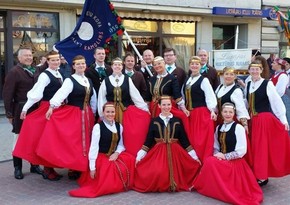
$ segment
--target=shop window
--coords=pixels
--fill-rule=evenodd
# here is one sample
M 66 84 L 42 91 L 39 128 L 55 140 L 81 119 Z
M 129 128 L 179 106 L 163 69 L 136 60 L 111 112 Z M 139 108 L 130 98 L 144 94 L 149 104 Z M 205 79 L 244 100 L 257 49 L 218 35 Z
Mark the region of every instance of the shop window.
M 12 13 L 13 49 L 15 63 L 16 61 L 17 63 L 16 54 L 20 46 L 28 46 L 32 48 L 34 55 L 36 59 L 41 55 L 45 55 L 48 51 L 52 50 L 53 45 L 59 40 L 59 17 L 57 13 L 51 13 L 29 12 L 25 12 L 13 11 Z
M 174 48 L 177 53 L 177 60 L 176 64 L 188 71 L 188 61 L 191 56 L 195 54 L 195 23 L 169 22 L 153 21 L 123 20 L 123 24 L 131 37 L 134 43 L 141 55 L 145 49 L 151 49 L 156 57 L 158 55 L 162 56 L 164 48 Z M 128 51 L 135 53 L 126 36 L 123 34 L 122 45 L 122 57 Z M 134 24 L 140 26 L 135 28 Z
M 232 25 L 214 25 L 213 28 L 213 48 L 214 50 L 227 49 L 234 49 L 235 47 L 235 30 L 236 26 Z
M 176 50 L 177 54 L 177 60 L 176 64 L 180 66 L 186 70 L 187 71 L 188 71 L 189 63 L 188 63 L 191 56 L 195 55 L 195 38 L 187 37 L 172 37 L 170 38 L 163 38 L 163 49 L 168 48 L 173 48 Z

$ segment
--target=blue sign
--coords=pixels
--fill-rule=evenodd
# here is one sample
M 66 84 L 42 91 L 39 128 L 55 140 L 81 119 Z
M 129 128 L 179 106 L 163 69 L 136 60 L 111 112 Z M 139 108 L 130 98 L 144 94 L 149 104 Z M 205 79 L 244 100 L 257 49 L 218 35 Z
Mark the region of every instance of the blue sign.
M 271 8 L 262 10 L 258 9 L 254 9 L 236 8 L 218 7 L 213 7 L 213 11 L 212 14 L 217 15 L 231 16 L 238 17 L 255 17 L 271 19 L 276 19 L 277 17 L 276 13 L 275 13 L 274 9 Z

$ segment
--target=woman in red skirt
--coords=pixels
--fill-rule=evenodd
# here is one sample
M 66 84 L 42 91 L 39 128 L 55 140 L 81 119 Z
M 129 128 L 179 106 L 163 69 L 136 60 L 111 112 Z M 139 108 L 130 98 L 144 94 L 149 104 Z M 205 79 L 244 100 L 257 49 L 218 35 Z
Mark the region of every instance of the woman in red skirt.
M 103 117 L 102 108 L 106 102 L 114 102 L 116 109 L 116 114 L 115 118 L 116 122 L 121 123 L 124 128 L 124 143 L 127 152 L 135 156 L 137 152 L 141 147 L 146 137 L 146 135 L 150 121 L 150 116 L 148 112 L 148 105 L 144 101 L 139 92 L 135 86 L 132 80 L 129 76 L 122 73 L 123 67 L 123 63 L 120 58 L 116 58 L 112 60 L 112 64 L 113 74 L 106 78 L 105 78 L 100 87 L 98 97 L 98 111 L 101 118 Z
M 255 59 L 249 66 L 249 72 L 252 80 L 246 84 L 245 92 L 249 107 L 249 112 L 251 117 L 250 128 L 250 136 L 253 160 L 253 171 L 260 185 L 262 186 L 268 184 L 268 177 L 281 177 L 290 174 L 290 140 L 288 133 L 289 127 L 286 116 L 286 110 L 282 100 L 272 82 L 264 79 L 261 76 L 263 69 L 261 61 Z
M 234 105 L 230 103 L 223 104 L 221 113 L 224 120 L 224 123 L 216 127 L 214 146 L 214 156 L 209 157 L 205 160 L 200 172 L 194 181 L 193 188 L 202 194 L 225 202 L 231 204 L 246 205 L 250 204 L 253 205 L 257 205 L 261 203 L 263 199 L 263 194 L 251 169 L 243 157 L 247 151 L 247 143 L 245 130 L 242 125 L 239 124 L 234 121 L 235 109 Z
M 158 117 L 152 119 L 146 140 L 140 151 L 138 152 L 136 160 L 137 162 L 134 183 L 134 190 L 142 192 L 190 191 L 191 186 L 200 166 L 200 162 L 194 150 L 190 144 L 182 124 L 181 120 L 173 116 L 171 112 L 172 104 L 171 97 L 167 96 L 161 96 L 159 100 L 159 105 L 161 112 Z
M 217 101 L 213 90 L 208 79 L 203 77 L 200 73 L 201 65 L 201 59 L 197 56 L 192 56 L 189 62 L 189 65 L 191 73 L 191 76 L 186 80 L 182 90 L 185 100 L 186 109 L 190 111 L 189 120 L 189 141 L 196 151 L 197 155 L 202 162 L 207 157 L 212 155 L 213 151 L 213 146 L 214 138 L 213 140 L 214 130 L 214 122 L 217 118 L 215 111 L 217 105 Z
M 37 155 L 44 159 L 56 167 L 66 168 L 78 171 L 86 171 L 88 167 L 88 150 L 90 145 L 91 133 L 94 123 L 94 113 L 96 110 L 96 95 L 91 82 L 84 74 L 86 67 L 85 57 L 78 55 L 73 60 L 73 68 L 75 72 L 71 77 L 66 78 L 62 86 L 49 101 L 50 106 L 46 114 L 47 121 L 42 135 L 39 141 L 36 151 Z M 65 101 L 67 101 L 66 105 L 62 106 Z
M 135 158 L 131 155 L 125 152 L 122 135 L 123 129 L 122 125 L 114 121 L 115 115 L 115 110 L 114 103 L 107 102 L 103 107 L 103 121 L 102 121 L 94 126 L 92 134 L 92 140 L 89 152 L 89 167 L 90 169 L 82 173 L 81 177 L 78 181 L 80 188 L 70 191 L 69 194 L 74 197 L 89 197 L 89 198 L 121 192 L 129 190 L 132 186 L 134 170 L 135 168 Z

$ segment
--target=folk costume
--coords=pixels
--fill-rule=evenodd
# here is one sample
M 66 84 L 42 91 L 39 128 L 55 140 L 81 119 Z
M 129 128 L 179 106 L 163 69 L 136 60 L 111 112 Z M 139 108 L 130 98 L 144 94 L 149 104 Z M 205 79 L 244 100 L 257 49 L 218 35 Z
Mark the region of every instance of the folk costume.
M 146 140 L 142 148 L 138 153 L 137 157 L 137 161 L 144 157 L 141 161 L 137 163 L 134 182 L 134 190 L 141 192 L 156 192 L 179 191 L 189 191 L 192 183 L 198 171 L 200 166 L 196 159 L 198 159 L 195 152 L 189 142 L 183 127 L 181 120 L 173 116 L 172 114 L 165 118 L 161 113 L 159 117 L 152 119 Z M 148 151 L 148 155 L 144 156 Z
M 194 181 L 193 186 L 200 194 L 220 200 L 230 204 L 248 205 L 249 204 L 257 205 L 261 203 L 263 199 L 263 194 L 261 189 L 257 182 L 255 177 L 251 169 L 243 157 L 247 150 L 247 142 L 244 128 L 239 124 L 235 122 L 221 124 L 217 127 L 215 132 L 214 153 L 220 152 L 224 154 L 226 159 L 219 159 L 214 156 L 209 157 L 205 160 L 200 172 Z
M 124 137 L 124 144 L 128 153 L 133 154 L 131 155 L 136 156 L 137 151 L 141 148 L 142 144 L 145 140 L 150 121 L 150 116 L 148 112 L 148 107 L 141 96 L 139 92 L 134 85 L 131 78 L 126 75 L 121 74 L 120 76 L 116 75 L 112 75 L 105 79 L 102 83 L 99 91 L 98 108 L 99 114 L 101 118 L 103 113 L 101 113 L 103 105 L 107 102 L 114 102 L 116 110 L 116 115 L 115 120 L 123 125 L 124 129 L 123 135 Z M 136 128 L 138 129 L 131 129 Z
M 281 177 L 290 174 L 290 139 L 284 125 L 287 123 L 285 107 L 272 82 L 261 78 L 258 80 L 248 82 L 245 92 L 249 106 L 249 112 L 251 117 L 250 130 L 250 136 L 253 159 L 253 171 L 257 179 L 266 179 L 269 177 Z
M 203 161 L 207 157 L 212 155 L 213 151 L 213 145 L 214 141 L 213 137 L 214 133 L 214 122 L 211 118 L 211 112 L 215 112 L 214 111 L 217 105 L 216 98 L 208 79 L 203 77 L 199 74 L 198 76 L 192 76 L 187 79 L 183 87 L 183 93 L 185 101 L 186 108 L 190 111 L 190 116 L 188 117 L 190 126 L 189 127 L 189 140 L 191 144 L 194 148 L 196 152 L 198 157 Z
M 54 167 L 61 167 L 79 171 L 86 171 L 88 167 L 88 150 L 90 145 L 91 133 L 94 123 L 94 113 L 96 110 L 96 94 L 93 88 L 91 81 L 83 75 L 73 74 L 70 78 L 66 78 L 61 88 L 56 93 L 50 101 L 50 106 L 55 107 L 55 111 L 47 122 L 43 133 L 41 137 L 36 151 L 37 155 L 54 165 Z M 67 103 L 64 107 L 60 105 L 67 99 Z
M 132 186 L 133 182 L 135 165 L 135 158 L 131 155 L 125 152 L 125 148 L 123 144 L 122 133 L 123 129 L 121 124 L 117 123 L 118 122 L 112 124 L 106 121 L 102 121 L 94 126 L 92 134 L 92 140 L 89 153 L 89 165 L 90 169 L 82 173 L 81 177 L 78 181 L 80 188 L 70 191 L 69 194 L 74 197 L 88 197 L 90 198 L 110 194 L 121 192 L 129 190 Z M 115 152 L 118 152 L 119 154 L 118 158 L 114 161 L 109 161 L 109 156 Z M 93 180 L 90 175 L 90 170 L 96 170 L 95 177 Z
M 181 94 L 180 89 L 177 78 L 167 72 L 163 74 L 159 74 L 150 78 L 149 82 L 149 86 L 147 90 L 147 94 L 145 100 L 149 102 L 150 102 L 150 108 L 151 117 L 153 118 L 158 117 L 161 111 L 159 107 L 158 106 L 158 101 L 160 97 L 166 95 L 172 97 L 172 106 L 171 113 L 176 117 L 182 120 L 183 125 L 187 134 L 188 134 L 189 126 L 187 116 L 184 114 L 185 113 L 177 108 L 184 105 L 184 102 Z

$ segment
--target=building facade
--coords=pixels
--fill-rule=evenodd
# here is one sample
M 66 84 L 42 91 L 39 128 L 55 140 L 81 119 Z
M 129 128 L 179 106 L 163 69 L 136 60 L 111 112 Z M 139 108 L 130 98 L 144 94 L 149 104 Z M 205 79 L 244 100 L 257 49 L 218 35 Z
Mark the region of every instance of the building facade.
M 169 0 L 165 1 L 161 0 L 112 0 L 113 5 L 123 20 L 123 24 L 125 28 L 140 52 L 148 48 L 153 50 L 155 55 L 162 55 L 163 49 L 167 47 L 174 47 L 177 51 L 177 64 L 188 71 L 188 58 L 195 54 L 198 49 L 205 49 L 209 51 L 221 49 L 247 48 L 252 49 L 259 49 L 266 52 L 273 50 L 274 46 L 277 52 L 280 44 L 278 39 L 279 33 L 274 30 L 277 22 L 266 20 L 258 14 L 261 9 L 272 7 L 270 4 L 262 4 L 261 0 L 248 0 L 244 1 L 236 0 L 226 0 L 222 1 L 206 0 L 197 0 L 193 1 L 187 0 L 181 1 Z M 0 7 L 0 54 L 1 76 L 0 89 L 2 89 L 5 75 L 14 64 L 16 59 L 15 56 L 20 45 L 26 44 L 30 44 L 34 50 L 35 62 L 38 63 L 37 58 L 42 55 L 51 50 L 55 42 L 63 39 L 71 34 L 82 11 L 84 0 L 15 0 L 11 2 L 10 0 L 1 0 Z M 117 56 L 123 57 L 126 51 L 133 51 L 126 36 L 120 36 L 118 40 L 110 43 L 108 56 L 108 60 Z M 239 33 L 239 37 L 236 43 L 235 36 L 238 27 Z M 253 16 L 246 12 L 254 12 Z M 227 11 L 218 13 L 219 10 Z

